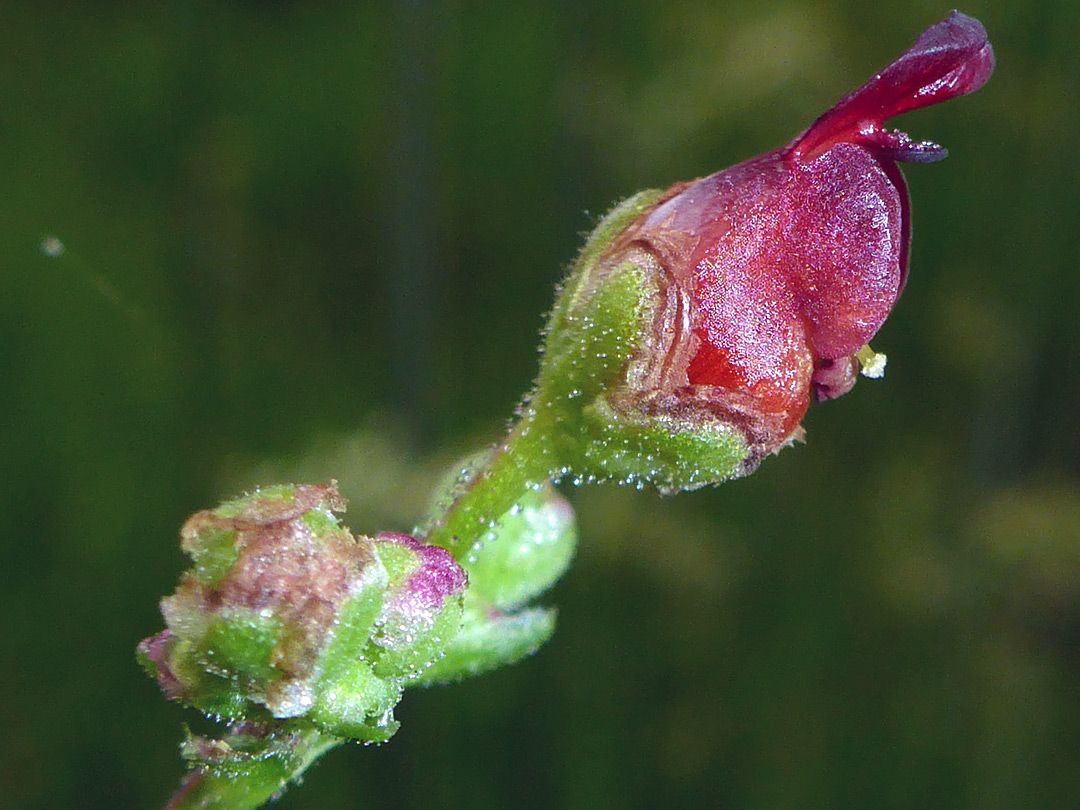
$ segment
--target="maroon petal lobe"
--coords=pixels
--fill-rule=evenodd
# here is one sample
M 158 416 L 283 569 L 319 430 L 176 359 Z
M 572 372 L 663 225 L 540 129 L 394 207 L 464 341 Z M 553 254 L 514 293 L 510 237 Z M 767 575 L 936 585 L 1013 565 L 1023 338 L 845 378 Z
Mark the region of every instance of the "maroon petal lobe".
M 883 123 L 894 116 L 973 92 L 986 82 L 995 67 L 994 55 L 983 26 L 972 17 L 953 10 L 945 20 L 924 31 L 912 48 L 858 89 L 846 96 L 822 116 L 789 147 L 788 158 L 804 162 L 812 160 L 838 142 L 856 143 L 878 151 L 883 156 L 896 161 L 931 162 L 946 157 L 946 149 L 929 142 L 915 142 L 903 133 L 883 130 Z

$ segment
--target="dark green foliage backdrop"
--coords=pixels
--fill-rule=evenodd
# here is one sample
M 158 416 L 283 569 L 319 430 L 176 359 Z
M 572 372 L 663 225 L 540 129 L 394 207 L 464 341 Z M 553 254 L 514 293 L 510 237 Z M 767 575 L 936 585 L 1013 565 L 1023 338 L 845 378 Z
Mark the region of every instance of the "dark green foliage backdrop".
M 408 529 L 442 463 L 496 436 L 535 370 L 534 344 L 555 283 L 594 218 L 626 193 L 704 174 L 785 142 L 841 95 L 889 61 L 949 9 L 934 3 L 791 2 L 541 3 L 397 2 L 389 5 L 173 2 L 148 4 L 30 4 L 6 9 L 0 32 L 0 364 L 1 710 L 5 727 L 0 803 L 7 808 L 160 806 L 181 772 L 175 753 L 185 712 L 164 702 L 132 658 L 135 642 L 161 627 L 155 601 L 173 588 L 182 564 L 175 533 L 185 516 L 243 488 L 284 478 L 342 479 L 356 530 Z M 399 737 L 381 749 L 335 751 L 280 808 L 422 807 L 1039 808 L 1080 806 L 1080 283 L 1077 268 L 1080 5 L 1014 0 L 963 8 L 986 23 L 999 58 L 998 73 L 979 95 L 914 115 L 903 125 L 952 149 L 945 164 L 908 167 L 916 220 L 910 286 L 874 346 L 890 355 L 889 374 L 808 415 L 809 442 L 767 462 L 753 479 L 672 500 L 610 487 L 573 492 L 585 536 L 576 566 L 549 599 L 562 608 L 557 638 L 532 661 L 473 682 L 406 696 Z M 61 239 L 63 256 L 43 256 L 42 237 Z

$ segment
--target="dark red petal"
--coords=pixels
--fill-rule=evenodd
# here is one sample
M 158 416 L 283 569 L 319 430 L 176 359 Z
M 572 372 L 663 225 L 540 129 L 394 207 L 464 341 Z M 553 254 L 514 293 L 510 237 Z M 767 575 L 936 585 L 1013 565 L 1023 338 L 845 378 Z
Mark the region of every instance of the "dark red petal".
M 807 325 L 807 334 L 814 357 L 836 360 L 850 355 L 870 341 L 884 323 L 899 294 L 906 230 L 903 199 L 888 168 L 896 169 L 895 164 L 878 159 L 871 150 L 842 142 L 811 163 L 803 164 L 791 173 L 792 214 L 791 219 L 792 235 L 782 269 Z
M 915 143 L 902 133 L 888 132 L 882 128 L 885 121 L 897 115 L 970 93 L 980 88 L 990 76 L 994 67 L 994 55 L 983 27 L 978 21 L 954 10 L 944 21 L 927 29 L 910 49 L 860 88 L 846 96 L 794 141 L 788 149 L 788 158 L 803 161 L 811 160 L 838 142 L 856 143 L 874 149 L 893 160 L 924 162 L 941 159 L 946 153 L 940 146 L 927 142 Z

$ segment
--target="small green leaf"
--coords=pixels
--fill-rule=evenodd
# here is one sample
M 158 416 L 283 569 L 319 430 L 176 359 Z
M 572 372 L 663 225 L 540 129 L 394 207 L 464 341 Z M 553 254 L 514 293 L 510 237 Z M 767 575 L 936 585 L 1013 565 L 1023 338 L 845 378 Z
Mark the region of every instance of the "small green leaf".
M 410 684 L 427 685 L 458 680 L 516 662 L 530 655 L 549 639 L 554 632 L 556 613 L 554 609 L 539 608 L 527 609 L 511 615 L 479 608 L 466 610 L 464 624 L 447 648 L 445 656 Z
M 517 504 L 499 519 L 494 530 L 489 532 L 464 562 L 470 583 L 467 599 L 482 599 L 502 611 L 513 611 L 548 590 L 565 572 L 574 554 L 578 537 L 574 513 L 568 502 L 548 483 L 538 490 L 526 492 Z

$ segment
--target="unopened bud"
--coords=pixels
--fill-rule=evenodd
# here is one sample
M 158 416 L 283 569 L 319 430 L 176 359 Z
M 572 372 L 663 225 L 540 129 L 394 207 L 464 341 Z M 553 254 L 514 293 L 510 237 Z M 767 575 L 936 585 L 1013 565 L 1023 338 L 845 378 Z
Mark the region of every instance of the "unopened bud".
M 459 626 L 466 576 L 444 549 L 426 546 L 405 535 L 354 538 L 332 515 L 346 506 L 333 484 L 326 486 L 287 486 L 268 488 L 191 517 L 181 531 L 182 545 L 194 562 L 174 594 L 161 602 L 167 629 L 139 644 L 139 657 L 168 697 L 234 721 L 246 718 L 301 718 L 336 736 L 370 740 L 386 739 L 397 728 L 392 713 L 404 684 L 436 660 Z

